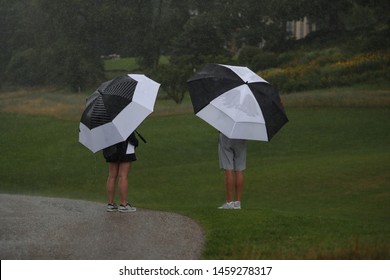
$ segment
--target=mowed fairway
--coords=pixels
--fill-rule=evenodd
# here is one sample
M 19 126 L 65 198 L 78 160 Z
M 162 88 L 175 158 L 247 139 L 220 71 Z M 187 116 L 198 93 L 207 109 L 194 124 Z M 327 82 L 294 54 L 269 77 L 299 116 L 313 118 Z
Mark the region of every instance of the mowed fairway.
M 140 144 L 136 161 L 129 176 L 130 180 L 129 199 L 136 207 L 178 212 L 196 220 L 205 228 L 206 242 L 203 254 L 204 259 L 390 259 L 390 110 L 389 106 L 317 106 L 286 107 L 290 121 L 274 138 L 270 143 L 258 142 L 248 142 L 248 158 L 242 210 L 216 210 L 224 201 L 223 173 L 218 168 L 217 143 L 217 131 L 190 113 L 177 115 L 151 116 L 138 129 L 149 142 Z M 35 116 L 13 113 L 0 113 L 0 143 L 2 154 L 0 164 L 0 192 L 75 198 L 102 202 L 102 211 L 105 211 L 105 182 L 107 174 L 107 166 L 99 152 L 95 156 L 78 142 L 78 120 L 63 120 L 47 116 Z

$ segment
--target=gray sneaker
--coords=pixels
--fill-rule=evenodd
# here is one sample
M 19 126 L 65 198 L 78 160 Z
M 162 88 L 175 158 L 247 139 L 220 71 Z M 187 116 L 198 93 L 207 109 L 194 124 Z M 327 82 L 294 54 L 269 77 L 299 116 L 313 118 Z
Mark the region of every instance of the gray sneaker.
M 110 203 L 108 204 L 107 205 L 107 212 L 114 212 L 118 211 L 118 206 L 114 203 Z
M 233 208 L 236 209 L 241 209 L 241 202 L 239 201 L 234 201 L 233 204 Z
M 136 211 L 136 208 L 131 206 L 128 202 L 126 205 L 121 204 L 118 209 L 119 212 L 123 213 L 128 212 L 132 212 Z
M 218 207 L 218 209 L 234 209 L 234 202 L 227 202 L 222 205 L 223 206 Z

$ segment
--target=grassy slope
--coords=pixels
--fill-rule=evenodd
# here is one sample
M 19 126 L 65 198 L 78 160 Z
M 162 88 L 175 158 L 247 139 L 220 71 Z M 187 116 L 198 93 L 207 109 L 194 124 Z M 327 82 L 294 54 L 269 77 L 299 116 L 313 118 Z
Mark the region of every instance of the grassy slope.
M 139 147 L 138 158 L 130 175 L 130 200 L 140 207 L 179 212 L 198 220 L 206 230 L 207 240 L 204 257 L 213 259 L 236 258 L 296 259 L 305 258 L 389 258 L 390 226 L 389 188 L 390 146 L 389 123 L 390 111 L 388 104 L 364 106 L 360 103 L 351 108 L 336 106 L 309 106 L 296 95 L 291 99 L 292 95 L 285 97 L 290 121 L 270 143 L 250 142 L 248 149 L 248 169 L 246 173 L 246 186 L 242 211 L 228 212 L 215 210 L 224 201 L 223 174 L 218 170 L 216 149 L 217 135 L 215 130 L 191 114 L 160 116 L 156 114 L 145 121 L 139 129 L 150 142 Z M 100 154 L 93 155 L 78 143 L 78 123 L 75 119 L 66 121 L 42 116 L 33 117 L 23 114 L 1 113 L 0 140 L 4 160 L 0 161 L 0 192 L 79 198 L 104 202 L 104 184 L 107 173 L 106 166 Z M 0 108 L 3 112 L 9 103 L 2 98 Z

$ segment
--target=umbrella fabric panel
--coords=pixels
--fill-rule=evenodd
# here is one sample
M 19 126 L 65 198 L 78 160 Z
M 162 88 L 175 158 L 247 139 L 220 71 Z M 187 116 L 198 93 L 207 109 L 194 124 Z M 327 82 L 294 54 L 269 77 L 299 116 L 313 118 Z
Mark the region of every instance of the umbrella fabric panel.
M 260 105 L 262 100 L 272 100 L 277 107 L 279 108 L 280 112 L 284 114 L 285 115 L 286 113 L 277 90 L 274 87 L 267 83 L 263 83 L 259 82 L 261 83 L 252 83 L 248 84 L 249 87 L 254 94 L 254 95 L 259 103 Z
M 206 106 L 214 99 L 223 93 L 242 84 L 241 82 L 229 80 L 224 80 L 213 78 L 209 78 L 202 80 L 198 80 L 189 82 L 188 85 L 190 96 L 194 111 L 196 113 L 203 109 Z M 218 86 L 220 82 L 224 86 Z
M 99 126 L 107 123 L 111 121 L 111 118 L 106 109 L 102 96 L 99 96 L 95 101 L 92 105 L 91 103 L 90 109 L 89 128 L 92 129 Z
M 112 120 L 131 102 L 138 82 L 134 80 L 127 76 L 119 77 L 115 79 L 107 86 L 102 94 L 104 103 L 108 114 Z
M 112 122 L 115 126 L 123 139 L 127 139 L 130 135 L 142 122 L 152 111 L 139 104 L 135 102 L 132 102 L 119 114 L 117 116 Z
M 207 64 L 203 69 L 198 72 L 192 77 L 187 81 L 189 81 L 198 80 L 196 79 L 215 78 L 220 79 L 233 80 L 242 81 L 242 79 L 231 69 L 230 68 L 223 65 L 217 64 Z
M 260 106 L 261 110 L 263 114 L 267 129 L 269 140 L 280 130 L 282 126 L 288 122 L 288 118 L 287 117 L 279 95 L 278 94 L 276 89 L 270 85 L 266 83 L 251 83 L 253 84 L 248 84 Z
M 227 68 L 234 72 L 244 83 L 249 83 L 262 82 L 269 83 L 254 72 L 248 68 L 246 67 L 237 66 L 225 65 L 221 65 L 223 64 L 219 65 Z
M 103 91 L 105 95 L 110 96 L 110 95 L 114 96 L 118 96 L 124 98 L 128 100 L 131 100 L 133 96 L 135 88 L 137 84 L 137 81 L 136 81 L 127 75 L 127 76 L 118 77 L 111 81 L 111 83 L 105 87 L 104 91 Z
M 112 121 L 117 128 L 122 137 L 125 139 L 136 129 L 147 116 L 153 112 L 155 102 L 160 85 L 160 84 L 150 79 L 144 75 L 138 74 L 130 74 L 129 77 L 137 81 L 136 88 L 134 89 L 134 93 L 132 97 L 132 102 L 121 111 Z
M 229 138 L 234 139 L 240 139 L 255 140 L 268 141 L 268 137 L 266 128 L 264 123 L 254 122 L 248 122 L 238 123 L 228 115 L 216 107 L 210 104 L 196 114 L 196 115 L 208 123 L 221 132 Z
M 228 91 L 214 99 L 210 103 L 223 112 L 232 118 L 235 122 L 251 122 L 264 123 L 264 119 L 259 105 L 248 86 L 244 84 L 244 85 L 235 88 Z
M 111 121 L 111 119 L 107 112 L 105 107 L 104 104 L 102 96 L 98 96 L 95 100 L 86 107 L 83 113 L 80 121 L 90 129 L 92 129 L 99 126 L 107 123 Z
M 86 108 L 92 103 L 100 96 L 101 96 L 101 94 L 97 89 L 93 94 L 88 97 L 87 96 L 86 103 L 85 108 Z
M 86 107 L 81 118 L 81 122 L 91 129 L 107 123 L 111 121 L 131 102 L 137 82 L 129 77 L 125 76 L 108 81 L 102 84 L 91 96 L 87 98 Z
M 160 85 L 160 84 L 150 79 L 144 75 L 140 74 L 129 74 L 128 76 L 137 81 L 137 85 L 134 96 L 133 95 L 132 101 L 143 105 L 143 106 L 151 111 L 153 111 L 155 102 Z
M 79 128 L 80 129 L 79 138 L 79 142 L 86 146 L 88 148 L 94 153 L 107 147 L 126 140 L 126 138 L 123 138 L 114 124 L 110 122 L 95 128 L 91 130 L 81 122 Z
M 267 141 L 271 140 L 269 139 L 265 123 L 248 123 L 242 122 L 244 123 L 235 123 L 233 130 L 231 131 L 230 138 L 235 139 L 260 140 L 261 141 Z
M 234 66 L 218 64 L 207 64 L 203 69 L 189 79 L 188 82 L 189 91 L 195 114 L 201 110 L 217 97 L 223 93 L 241 85 L 256 82 L 268 82 L 266 81 L 248 68 L 246 67 Z
M 217 64 L 207 64 L 203 69 L 193 76 L 188 80 L 188 86 L 191 99 L 195 114 L 201 110 L 211 102 L 215 98 L 223 93 L 244 83 L 232 70 Z

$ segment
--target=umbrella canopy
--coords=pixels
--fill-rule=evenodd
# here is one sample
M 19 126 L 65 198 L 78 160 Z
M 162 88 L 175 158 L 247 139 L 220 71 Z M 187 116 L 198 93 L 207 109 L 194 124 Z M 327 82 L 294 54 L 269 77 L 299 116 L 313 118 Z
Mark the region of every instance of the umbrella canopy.
M 280 98 L 275 88 L 271 86 L 268 82 L 246 67 L 235 66 L 216 64 L 208 64 L 202 70 L 197 73 L 187 81 L 190 95 L 194 111 L 197 116 L 204 120 L 227 136 L 232 139 L 241 139 L 265 141 L 269 141 L 288 120 Z
M 82 115 L 80 123 L 79 142 L 95 153 L 96 152 L 110 146 L 126 140 L 130 135 L 153 110 L 160 84 L 141 74 L 129 74 L 103 83 L 94 93 L 87 98 L 85 110 Z

